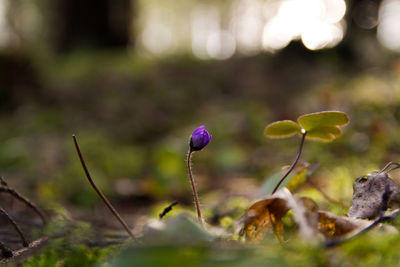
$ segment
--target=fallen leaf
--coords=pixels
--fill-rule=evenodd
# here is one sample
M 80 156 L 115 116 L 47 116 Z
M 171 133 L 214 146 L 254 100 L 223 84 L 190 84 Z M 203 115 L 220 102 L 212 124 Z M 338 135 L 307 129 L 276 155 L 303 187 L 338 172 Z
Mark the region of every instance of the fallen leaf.
M 314 227 L 312 227 L 309 221 L 311 216 L 308 210 L 315 210 L 302 203 L 307 201 L 293 197 L 289 190 L 287 188 L 283 188 L 273 195 L 265 199 L 256 202 L 248 209 L 245 215 L 245 222 L 240 235 L 244 235 L 249 239 L 256 242 L 261 241 L 266 233 L 270 232 L 271 234 L 273 231 L 279 240 L 284 231 L 284 226 L 281 219 L 286 215 L 289 210 L 292 210 L 294 215 L 294 219 L 299 227 L 300 234 L 305 238 L 310 238 L 315 237 L 317 225 L 317 219 L 316 216 L 313 223 Z
M 244 235 L 251 240 L 256 241 L 261 241 L 267 231 L 271 232 L 274 230 L 273 227 L 275 224 L 277 231 L 276 233 L 278 237 L 283 233 L 283 225 L 281 221 L 282 217 L 284 217 L 289 209 L 287 205 L 287 201 L 276 194 L 268 198 L 258 201 L 251 206 L 247 211 L 245 215 L 245 222 L 240 235 Z
M 343 216 L 338 216 L 331 213 L 319 210 L 317 205 L 313 200 L 309 198 L 293 196 L 287 188 L 283 188 L 273 195 L 265 199 L 255 202 L 247 211 L 245 215 L 244 225 L 240 234 L 246 236 L 246 238 L 254 242 L 258 242 L 262 240 L 266 233 L 274 233 L 279 240 L 284 232 L 284 227 L 282 219 L 290 209 L 293 213 L 293 218 L 297 225 L 300 236 L 309 242 L 318 242 L 324 239 L 333 239 L 349 235 L 355 231 L 358 231 L 368 226 L 371 222 L 367 220 L 356 219 Z
M 348 217 L 340 216 L 335 215 L 331 213 L 323 211 L 318 212 L 319 217 L 318 230 L 328 239 L 346 236 L 347 235 L 356 230 L 359 230 L 367 226 L 371 223 L 369 221 L 353 219 Z

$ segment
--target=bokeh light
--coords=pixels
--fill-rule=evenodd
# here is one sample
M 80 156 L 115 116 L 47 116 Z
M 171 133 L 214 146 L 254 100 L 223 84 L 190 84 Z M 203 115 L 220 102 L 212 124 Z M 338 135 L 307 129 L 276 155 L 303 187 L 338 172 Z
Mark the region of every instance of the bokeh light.
M 264 26 L 263 11 L 264 1 L 258 0 L 242 0 L 240 1 L 236 1 L 232 7 L 231 16 L 230 31 L 234 33 L 237 44 L 238 51 L 243 54 L 249 55 L 258 53 L 261 49 L 263 28 Z
M 208 37 L 207 42 L 207 51 L 210 57 L 214 59 L 219 59 L 221 60 L 226 59 L 230 57 L 234 54 L 236 45 L 235 44 L 235 40 L 230 32 L 222 30 L 220 31 L 215 32 Z
M 302 41 L 305 46 L 306 47 L 311 50 L 315 50 L 332 47 L 338 44 L 343 38 L 343 29 L 340 24 L 320 23 L 313 26 L 307 27 L 307 29 L 302 32 Z
M 0 0 L 0 46 L 4 46 L 7 42 L 9 37 L 7 24 L 6 17 L 7 4 L 6 0 Z
M 152 54 L 159 55 L 167 53 L 174 49 L 174 39 L 173 32 L 174 32 L 172 20 L 167 8 L 158 10 L 156 9 L 149 13 L 144 24 L 144 25 L 141 37 L 142 39 L 142 43 L 146 50 Z
M 381 44 L 387 48 L 394 51 L 400 52 L 400 1 L 396 0 L 384 0 L 381 5 L 379 11 L 379 23 L 377 31 L 377 37 Z
M 263 46 L 265 50 L 274 50 L 284 48 L 290 41 L 294 40 L 301 39 L 303 43 L 308 49 L 313 50 L 325 48 L 334 46 L 342 40 L 344 32 L 343 22 L 340 22 L 344 16 L 346 8 L 344 1 L 340 0 L 327 0 L 323 1 L 317 0 L 304 1 L 298 0 L 287 0 L 282 2 L 277 13 L 265 26 L 263 38 Z
M 192 51 L 195 56 L 202 59 L 209 59 L 210 57 L 207 47 L 207 43 L 210 36 L 215 33 L 219 31 L 220 20 L 220 16 L 215 6 L 203 4 L 198 4 L 193 10 L 191 16 L 191 39 Z
M 223 2 L 209 3 L 205 2 L 191 1 L 192 5 L 186 4 L 187 12 L 182 13 L 182 9 L 171 10 L 159 12 L 146 12 L 141 17 L 144 22 L 142 32 L 142 43 L 146 51 L 156 55 L 160 55 L 172 50 L 181 45 L 177 43 L 187 40 L 183 36 L 188 35 L 188 42 L 182 46 L 184 50 L 188 50 L 201 59 L 212 59 L 223 60 L 233 56 L 236 52 L 246 55 L 253 55 L 258 53 L 262 50 L 272 52 L 282 49 L 294 40 L 301 40 L 306 48 L 314 50 L 332 47 L 338 44 L 343 38 L 346 26 L 343 20 L 346 10 L 345 0 L 275 0 L 271 1 L 261 0 L 236 0 L 229 3 Z M 146 9 L 161 9 L 156 5 L 151 5 L 143 4 Z M 189 25 L 188 31 L 182 28 L 182 25 Z

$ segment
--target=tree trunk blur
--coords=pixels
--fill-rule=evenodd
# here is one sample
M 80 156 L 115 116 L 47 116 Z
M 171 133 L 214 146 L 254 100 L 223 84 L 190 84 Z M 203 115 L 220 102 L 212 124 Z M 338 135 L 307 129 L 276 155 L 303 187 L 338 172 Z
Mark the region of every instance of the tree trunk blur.
M 55 25 L 52 26 L 54 46 L 55 51 L 62 53 L 81 48 L 98 48 L 102 49 L 113 48 L 125 48 L 132 40 L 131 38 L 132 34 L 130 26 L 132 21 L 132 0 L 88 0 L 84 1 L 78 0 L 54 0 L 54 6 L 55 15 L 54 19 Z

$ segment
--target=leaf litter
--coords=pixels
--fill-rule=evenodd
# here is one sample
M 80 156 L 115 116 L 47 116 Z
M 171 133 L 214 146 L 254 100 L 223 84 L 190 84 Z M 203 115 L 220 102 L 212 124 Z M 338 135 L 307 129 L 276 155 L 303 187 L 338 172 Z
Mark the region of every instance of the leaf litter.
M 397 232 L 396 228 L 389 225 L 381 225 L 382 222 L 394 219 L 400 212 L 400 210 L 386 211 L 391 207 L 395 207 L 399 202 L 399 186 L 388 176 L 386 167 L 383 170 L 364 175 L 356 179 L 353 185 L 354 190 L 350 208 L 347 216 L 339 216 L 326 211 L 320 210 L 315 202 L 309 198 L 293 195 L 287 188 L 283 188 L 274 194 L 262 200 L 255 202 L 246 212 L 244 219 L 244 224 L 240 234 L 252 242 L 260 242 L 268 232 L 273 232 L 278 239 L 280 239 L 284 231 L 282 220 L 291 210 L 294 220 L 297 225 L 299 234 L 303 239 L 312 242 L 319 242 L 323 241 L 327 242 L 334 241 L 339 244 L 338 239 L 344 240 L 358 235 L 376 226 L 380 225 L 381 229 Z M 390 171 L 400 167 L 398 163 L 389 163 L 387 166 L 397 164 L 395 168 L 391 168 Z

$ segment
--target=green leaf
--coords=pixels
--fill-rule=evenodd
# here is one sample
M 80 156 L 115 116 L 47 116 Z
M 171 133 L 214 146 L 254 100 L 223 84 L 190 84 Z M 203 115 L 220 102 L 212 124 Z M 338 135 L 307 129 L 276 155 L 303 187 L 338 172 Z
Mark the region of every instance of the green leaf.
M 278 190 L 284 187 L 286 187 L 291 191 L 295 190 L 295 189 L 301 185 L 306 182 L 307 177 L 312 172 L 308 172 L 308 168 L 309 164 L 304 164 L 306 165 L 296 167 L 294 172 L 290 173 L 286 179 L 282 182 L 278 189 Z M 268 196 L 270 195 L 277 184 L 282 177 L 285 171 L 279 171 L 268 177 L 268 178 L 264 183 L 262 186 L 261 191 L 262 196 Z
M 301 129 L 299 125 L 295 122 L 290 120 L 282 120 L 284 121 L 280 121 L 274 122 L 266 126 L 264 133 L 267 137 L 274 138 L 283 138 L 292 136 L 296 134 L 296 133 L 301 134 Z
M 211 241 L 215 238 L 214 234 L 210 232 L 205 229 L 198 223 L 197 218 L 192 217 L 185 213 L 181 213 L 181 214 L 166 220 L 163 222 L 162 226 L 154 227 L 149 227 L 144 231 L 142 239 L 143 242 L 148 245 L 151 244 L 157 245 L 168 244 L 173 244 L 177 245 L 180 244 L 184 245 L 195 244 L 203 244 Z
M 346 125 L 349 121 L 348 117 L 345 113 L 337 111 L 322 111 L 324 112 L 320 112 L 308 114 L 301 116 L 297 120 L 300 126 L 308 132 L 309 132 L 313 129 L 323 127 L 327 127 L 342 126 Z
M 307 138 L 319 141 L 328 142 L 332 141 L 341 135 L 341 130 L 337 127 L 336 126 L 332 127 L 326 126 L 327 127 L 322 127 L 311 129 L 311 130 L 307 132 Z
M 345 113 L 337 111 L 322 111 L 324 112 L 313 113 L 304 115 L 299 117 L 297 121 L 302 128 L 307 131 L 307 138 L 319 141 L 328 142 L 332 141 L 341 135 L 341 130 L 337 127 L 346 125 L 349 121 L 348 117 Z

